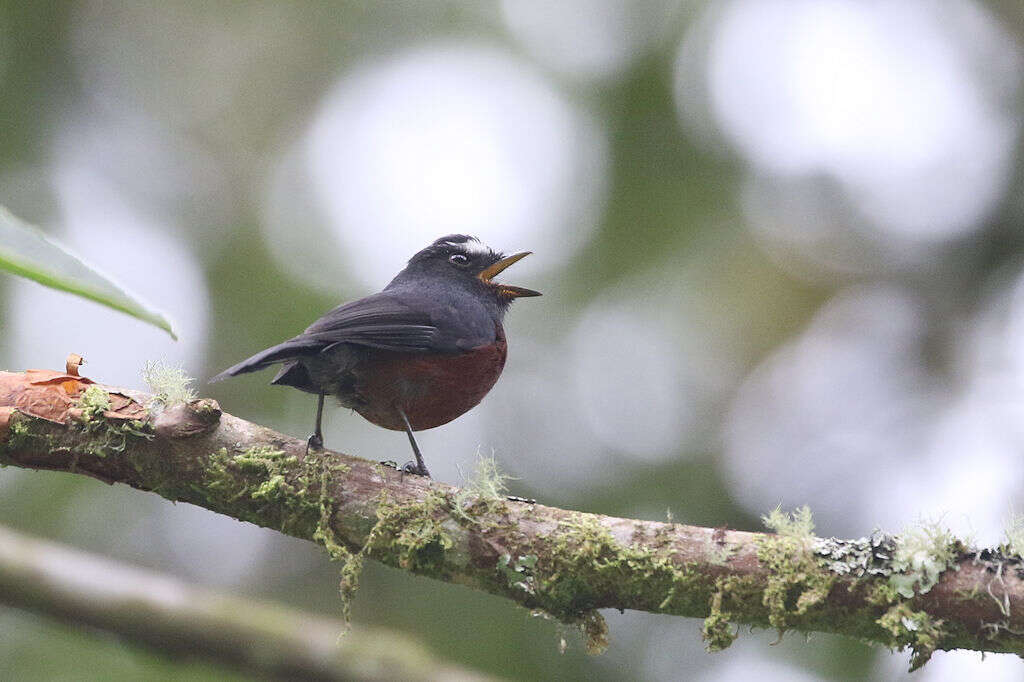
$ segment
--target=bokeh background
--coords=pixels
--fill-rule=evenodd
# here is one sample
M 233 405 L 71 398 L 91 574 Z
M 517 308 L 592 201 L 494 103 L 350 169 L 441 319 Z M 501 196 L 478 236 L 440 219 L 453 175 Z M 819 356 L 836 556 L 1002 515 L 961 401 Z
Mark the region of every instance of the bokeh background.
M 480 452 L 495 455 L 520 495 L 593 512 L 753 530 L 771 507 L 810 504 L 822 535 L 855 536 L 935 517 L 984 544 L 999 542 L 1003 520 L 1024 491 L 1024 162 L 1021 143 L 1024 6 L 1017 0 L 430 1 L 282 3 L 268 2 L 2 2 L 0 11 L 0 201 L 172 317 L 182 340 L 86 302 L 11 278 L 0 279 L 0 367 L 59 367 L 69 351 L 86 356 L 88 376 L 134 387 L 146 359 L 176 361 L 200 379 L 299 331 L 330 306 L 381 289 L 412 253 L 442 234 L 467 231 L 499 249 L 535 251 L 504 278 L 546 293 L 515 305 L 507 322 L 511 354 L 502 380 L 478 409 L 420 438 L 435 477 L 457 484 Z M 558 654 L 559 628 L 501 600 L 369 565 L 354 606 L 354 623 L 385 625 L 421 639 L 442 657 L 510 678 L 613 680 L 783 680 L 902 679 L 908 658 L 837 637 L 747 633 L 726 654 L 703 653 L 698 621 L 609 611 L 612 645 L 604 657 L 587 657 L 575 638 Z M 0 470 L 0 523 L 209 585 L 338 616 L 337 571 L 313 545 L 157 497 L 69 475 Z M 0 609 L 0 679 L 209 679 L 227 674 L 214 666 L 175 663 L 107 638 L 19 612 Z M 310 431 L 312 397 L 268 384 L 269 373 L 200 388 L 233 413 L 302 437 Z M 370 459 L 406 459 L 405 438 L 333 409 L 326 424 L 327 444 Z M 943 652 L 911 680 L 1020 680 L 1024 663 L 1013 657 Z

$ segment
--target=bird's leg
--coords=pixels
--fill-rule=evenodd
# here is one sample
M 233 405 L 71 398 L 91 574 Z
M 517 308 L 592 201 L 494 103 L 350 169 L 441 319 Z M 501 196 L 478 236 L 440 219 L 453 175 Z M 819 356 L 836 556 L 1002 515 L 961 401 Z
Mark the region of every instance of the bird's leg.
M 325 396 L 323 393 L 319 393 L 318 400 L 314 433 L 308 438 L 306 452 L 309 453 L 310 449 L 319 450 L 323 449 L 323 440 L 321 422 Z
M 416 460 L 415 462 L 407 462 L 402 468 L 402 472 L 421 475 L 430 478 L 430 473 L 426 467 L 422 456 L 414 437 L 412 428 L 409 421 L 404 412 L 401 408 L 397 408 L 399 413 L 404 421 L 406 432 Z

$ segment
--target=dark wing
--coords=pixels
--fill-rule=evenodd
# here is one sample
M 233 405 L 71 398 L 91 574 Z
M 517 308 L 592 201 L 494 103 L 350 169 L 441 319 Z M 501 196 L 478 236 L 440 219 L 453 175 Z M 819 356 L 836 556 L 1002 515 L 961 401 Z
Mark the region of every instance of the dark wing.
M 215 376 L 209 381 L 214 382 L 230 376 L 256 371 L 272 365 L 316 354 L 340 343 L 345 343 L 387 350 L 406 352 L 420 352 L 438 349 L 439 329 L 432 324 L 430 315 L 404 303 L 394 294 L 383 292 L 335 308 L 316 321 L 299 336 L 262 351 Z
M 397 296 L 383 292 L 335 308 L 316 321 L 295 339 L 314 340 L 322 349 L 337 343 L 348 343 L 393 351 L 426 351 L 435 349 L 435 341 L 439 335 L 439 330 L 432 322 L 430 314 L 403 303 Z

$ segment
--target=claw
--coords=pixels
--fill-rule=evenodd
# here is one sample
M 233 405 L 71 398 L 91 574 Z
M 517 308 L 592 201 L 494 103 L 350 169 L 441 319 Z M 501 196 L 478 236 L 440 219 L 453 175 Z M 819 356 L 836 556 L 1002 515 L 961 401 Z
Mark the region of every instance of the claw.
M 401 469 L 402 473 L 412 474 L 426 477 L 427 478 L 431 478 L 429 471 L 426 469 L 425 465 L 421 467 L 417 465 L 417 462 L 413 461 L 409 461 L 403 465 Z
M 323 450 L 323 442 L 322 438 L 317 434 L 313 434 L 307 439 L 307 443 L 306 454 L 309 454 L 310 450 L 318 451 Z

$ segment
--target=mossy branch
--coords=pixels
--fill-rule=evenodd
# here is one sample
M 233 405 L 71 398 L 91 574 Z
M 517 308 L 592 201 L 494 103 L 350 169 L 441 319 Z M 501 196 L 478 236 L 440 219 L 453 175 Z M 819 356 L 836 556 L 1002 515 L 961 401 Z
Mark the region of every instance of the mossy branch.
M 1024 563 L 1007 549 L 976 551 L 934 528 L 907 534 L 904 539 L 879 534 L 853 541 L 814 538 L 809 514 L 769 515 L 777 534 L 763 534 L 603 516 L 464 491 L 339 452 L 305 454 L 305 442 L 220 412 L 213 401 L 196 400 L 128 421 L 111 418 L 111 412 L 71 410 L 63 424 L 20 413 L 16 397 L 3 404 L 0 390 L 0 414 L 10 414 L 6 424 L 0 423 L 0 464 L 79 473 L 149 491 L 316 542 L 345 563 L 341 588 L 346 598 L 354 594 L 360 562 L 367 557 L 410 572 L 499 595 L 584 630 L 590 650 L 600 651 L 607 634 L 597 608 L 629 609 L 707 619 L 704 630 L 710 649 L 725 648 L 737 635 L 730 623 L 746 623 L 772 629 L 839 633 L 892 648 L 911 648 L 915 667 L 925 662 L 933 651 L 958 648 L 1024 654 Z M 152 396 L 121 391 L 140 403 L 148 404 Z

